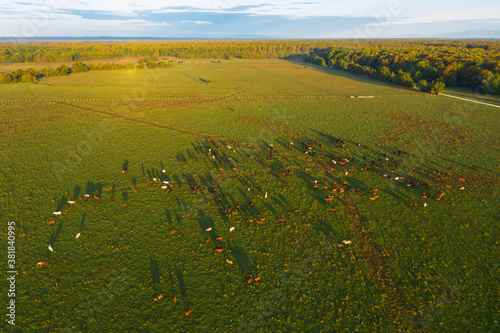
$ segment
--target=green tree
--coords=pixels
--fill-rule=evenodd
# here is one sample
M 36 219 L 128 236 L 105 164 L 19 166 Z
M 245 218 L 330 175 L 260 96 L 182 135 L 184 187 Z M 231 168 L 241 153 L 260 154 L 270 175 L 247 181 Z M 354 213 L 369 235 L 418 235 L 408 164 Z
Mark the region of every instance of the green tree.
M 457 63 L 452 63 L 445 67 L 440 77 L 443 80 L 447 86 L 456 86 L 457 82 L 457 70 L 458 66 Z
M 411 88 L 413 88 L 415 85 L 413 81 L 410 73 L 404 72 L 401 70 L 399 70 L 395 77 L 395 82 L 400 85 L 403 86 Z
M 432 85 L 428 85 L 430 84 L 425 80 L 423 79 L 419 81 L 417 85 L 420 90 L 421 91 L 426 92 L 430 92 Z
M 480 77 L 481 72 L 481 68 L 476 66 L 471 66 L 467 68 L 466 68 L 463 73 L 460 81 L 460 85 L 463 86 L 467 87 L 471 87 L 473 82 L 478 82 L 478 77 Z
M 322 57 L 317 56 L 313 58 L 313 63 L 321 66 L 326 66 L 326 62 L 324 58 Z
M 437 81 L 433 81 L 431 89 L 431 93 L 438 95 L 442 92 L 445 86 L 445 83 L 439 80 L 435 80 Z

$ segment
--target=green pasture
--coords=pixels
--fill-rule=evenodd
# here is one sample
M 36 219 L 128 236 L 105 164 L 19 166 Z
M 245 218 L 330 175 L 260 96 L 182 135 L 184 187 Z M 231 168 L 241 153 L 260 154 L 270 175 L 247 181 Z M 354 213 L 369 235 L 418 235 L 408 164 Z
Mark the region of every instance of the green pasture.
M 2 328 L 18 332 L 377 332 L 498 332 L 500 267 L 499 218 L 500 115 L 496 108 L 401 88 L 347 73 L 293 61 L 236 59 L 199 63 L 189 60 L 168 69 L 146 70 L 94 71 L 44 79 L 35 84 L 0 85 L 0 216 L 6 232 L 8 221 L 16 221 L 17 315 L 15 329 L 2 322 Z M 83 200 L 84 194 L 99 195 L 101 199 Z M 216 245 L 222 245 L 225 252 L 215 252 Z M 345 239 L 353 242 L 339 247 Z

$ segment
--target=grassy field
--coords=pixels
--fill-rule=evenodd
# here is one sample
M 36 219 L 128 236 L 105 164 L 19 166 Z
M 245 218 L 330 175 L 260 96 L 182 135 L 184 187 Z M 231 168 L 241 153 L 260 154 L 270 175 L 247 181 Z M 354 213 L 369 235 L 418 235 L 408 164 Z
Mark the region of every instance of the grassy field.
M 500 117 L 496 108 L 421 93 L 338 71 L 285 60 L 236 60 L 185 62 L 163 70 L 95 71 L 45 79 L 36 84 L 0 85 L 0 183 L 0 212 L 6 233 L 8 221 L 16 221 L 17 303 L 16 332 L 347 332 L 358 331 L 401 332 L 498 332 L 500 267 L 499 217 Z M 83 201 L 85 193 L 98 198 Z

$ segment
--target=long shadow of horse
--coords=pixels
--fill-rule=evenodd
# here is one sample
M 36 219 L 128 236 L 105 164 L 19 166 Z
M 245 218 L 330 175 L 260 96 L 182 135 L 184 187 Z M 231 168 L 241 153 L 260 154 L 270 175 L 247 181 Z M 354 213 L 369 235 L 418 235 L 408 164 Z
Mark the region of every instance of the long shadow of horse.
M 181 262 L 179 268 L 175 263 L 173 268 L 168 262 L 166 263 L 167 269 L 167 274 L 166 278 L 170 284 L 171 288 L 171 293 L 176 296 L 175 279 L 177 279 L 180 295 L 182 299 L 185 304 L 186 310 L 190 307 L 190 303 L 188 299 L 187 289 L 186 286 L 183 275 L 183 266 Z
M 183 275 L 183 271 L 181 266 L 181 268 L 180 268 L 176 266 L 174 272 L 173 270 L 173 274 L 177 279 L 180 294 L 182 299 L 185 303 L 185 310 L 189 309 L 190 307 L 190 302 L 188 298 L 187 290 L 185 282 Z M 182 267 L 182 263 L 181 262 L 181 265 Z
M 199 210 L 198 213 L 198 223 L 200 227 L 203 232 L 206 232 L 207 229 L 212 228 L 212 233 L 215 233 L 215 225 L 214 221 L 203 212 L 204 211 Z
M 235 261 L 236 262 L 241 273 L 245 275 L 250 274 L 255 272 L 255 264 L 251 262 L 246 252 L 241 246 L 230 244 L 228 244 L 228 249 L 234 257 Z
M 216 182 L 213 176 L 210 172 L 206 172 L 204 175 L 200 175 L 200 181 L 203 186 L 208 187 L 212 187 L 214 186 Z
M 81 187 L 77 185 L 77 187 L 76 185 L 73 191 L 73 195 L 71 200 L 77 200 L 79 197 L 82 189 Z
M 66 206 L 68 200 L 66 196 L 63 195 L 59 201 L 56 207 L 56 211 L 58 212 L 63 210 L 62 209 Z
M 86 214 L 85 212 L 82 216 L 80 223 L 80 228 L 81 230 L 84 226 L 86 218 Z
M 325 185 L 325 179 L 322 177 L 313 177 L 304 171 L 298 171 L 300 172 L 296 172 L 297 177 L 303 181 L 310 190 L 311 196 L 312 196 L 319 202 L 324 205 L 325 205 L 325 197 L 321 194 L 323 193 L 320 189 L 321 187 Z M 315 186 L 317 186 L 316 188 L 312 187 L 314 186 L 311 182 L 313 182 L 316 180 L 320 181 Z
M 171 212 L 167 209 L 165 209 L 165 213 L 167 220 L 167 221 L 170 225 L 173 221 L 172 218 L 172 216 Z
M 159 291 L 158 288 L 161 282 L 161 272 L 158 261 L 151 256 L 150 257 L 150 266 L 152 282 L 153 288 L 156 294 Z
M 323 234 L 327 237 L 332 237 L 332 235 L 336 235 L 331 225 L 321 219 L 315 218 L 312 224 L 312 225 L 317 231 Z
M 91 181 L 88 181 L 86 185 L 86 192 L 84 193 L 88 194 L 92 195 L 92 194 L 96 193 L 99 195 L 101 195 L 103 187 L 102 183 L 95 183 Z
M 53 232 L 52 233 L 48 241 L 50 245 L 54 245 L 57 241 L 58 238 L 61 233 L 63 225 L 63 223 L 61 223 L 57 226 L 59 227 Z
M 241 206 L 246 208 L 245 209 L 241 209 L 247 214 L 252 214 L 256 216 L 259 212 L 258 208 L 253 204 L 253 200 L 250 199 L 247 195 L 245 191 L 244 191 L 240 188 L 238 188 L 238 191 L 246 202 L 246 205 L 243 205 Z

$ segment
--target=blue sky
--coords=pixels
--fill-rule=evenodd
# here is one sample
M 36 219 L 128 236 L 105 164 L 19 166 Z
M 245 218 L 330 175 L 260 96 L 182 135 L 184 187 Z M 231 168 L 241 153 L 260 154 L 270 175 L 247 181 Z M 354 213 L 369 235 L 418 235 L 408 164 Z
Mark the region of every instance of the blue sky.
M 147 0 L 35 0 L 37 1 L 0 2 L 0 37 L 68 36 L 72 37 L 95 36 L 129 37 L 188 38 L 234 38 L 245 37 L 278 38 L 378 38 L 414 36 L 433 36 L 471 30 L 496 30 L 500 35 L 500 0 L 432 0 L 319 0 L 303 1 L 259 0 L 253 1 L 231 0 L 185 0 L 169 1 Z

